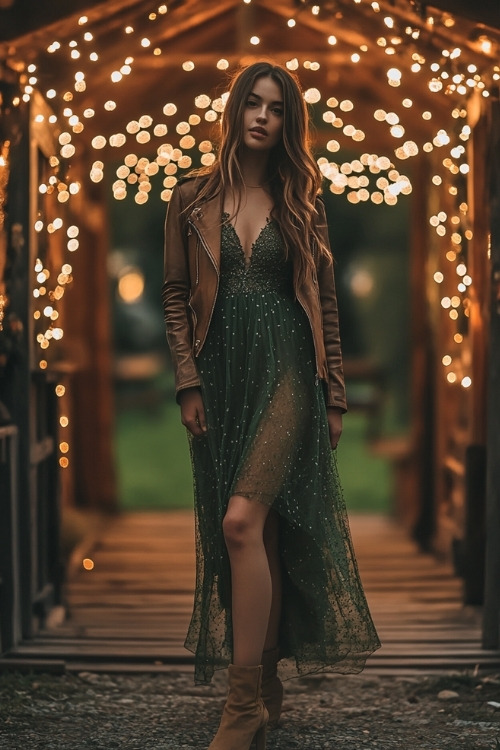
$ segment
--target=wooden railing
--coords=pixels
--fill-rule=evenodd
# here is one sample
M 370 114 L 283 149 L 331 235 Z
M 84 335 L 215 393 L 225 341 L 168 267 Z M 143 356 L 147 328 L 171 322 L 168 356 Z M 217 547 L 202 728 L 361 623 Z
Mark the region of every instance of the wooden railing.
M 17 427 L 12 425 L 0 426 L 0 653 L 4 653 L 14 646 L 21 638 L 21 626 L 19 592 L 19 549 L 17 507 L 18 435 Z

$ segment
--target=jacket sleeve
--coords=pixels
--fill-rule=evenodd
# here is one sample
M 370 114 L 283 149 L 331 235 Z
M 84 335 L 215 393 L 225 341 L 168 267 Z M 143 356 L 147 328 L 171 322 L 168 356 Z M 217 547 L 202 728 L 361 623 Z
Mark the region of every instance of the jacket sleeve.
M 181 190 L 177 187 L 173 191 L 167 212 L 165 228 L 164 275 L 162 295 L 166 333 L 171 355 L 175 378 L 176 398 L 181 390 L 201 385 L 196 366 L 192 348 L 192 320 L 189 308 L 190 290 L 191 286 L 187 250 L 186 222 L 183 216 L 183 207 Z
M 330 251 L 329 255 L 320 254 L 318 265 L 318 284 L 323 323 L 323 336 L 326 354 L 328 377 L 326 398 L 327 406 L 339 407 L 343 412 L 347 411 L 344 375 L 343 370 L 338 314 L 338 310 L 333 267 L 333 258 L 331 254 L 325 210 L 323 202 L 320 198 L 317 202 L 318 218 L 318 230 L 325 245 Z

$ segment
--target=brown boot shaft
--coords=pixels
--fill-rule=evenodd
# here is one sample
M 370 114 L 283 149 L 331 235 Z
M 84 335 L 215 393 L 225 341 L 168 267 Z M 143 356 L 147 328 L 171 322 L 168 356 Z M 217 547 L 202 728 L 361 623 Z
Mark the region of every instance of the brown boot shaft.
M 243 667 L 230 665 L 228 671 L 229 690 L 219 728 L 208 750 L 249 750 L 253 740 L 257 750 L 266 750 L 266 730 L 268 719 L 268 714 L 261 697 L 262 673 L 262 666 L 250 667 Z
M 280 720 L 283 697 L 283 686 L 277 675 L 277 666 L 279 659 L 279 649 L 275 648 L 263 652 L 262 661 L 263 670 L 262 677 L 262 698 L 269 715 L 268 729 L 273 730 L 277 728 Z

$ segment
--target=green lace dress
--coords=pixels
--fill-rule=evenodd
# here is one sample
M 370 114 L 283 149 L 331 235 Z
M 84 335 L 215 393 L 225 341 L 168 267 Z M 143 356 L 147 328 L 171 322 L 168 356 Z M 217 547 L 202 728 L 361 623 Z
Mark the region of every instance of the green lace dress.
M 312 336 L 307 316 L 293 294 L 291 262 L 285 262 L 281 235 L 273 219 L 266 224 L 252 248 L 251 258 L 247 260 L 233 225 L 223 215 L 220 287 L 207 339 L 197 360 L 208 427 L 207 436 L 190 439 L 195 497 L 197 572 L 194 608 L 185 646 L 195 654 L 195 682 L 209 682 L 215 669 L 226 667 L 232 660 L 231 591 L 230 566 L 222 532 L 222 522 L 229 498 L 235 493 L 269 505 L 279 514 L 283 591 L 283 603 L 280 636 L 280 677 L 285 678 L 325 670 L 356 672 L 363 668 L 367 656 L 380 646 L 359 579 L 335 459 L 330 443 L 323 389 L 316 377 Z

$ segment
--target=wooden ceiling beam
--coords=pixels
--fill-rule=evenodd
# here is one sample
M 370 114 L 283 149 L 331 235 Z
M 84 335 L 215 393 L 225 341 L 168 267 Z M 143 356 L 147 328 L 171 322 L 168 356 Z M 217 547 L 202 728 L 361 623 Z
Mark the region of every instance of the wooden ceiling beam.
M 108 0 L 104 11 L 92 18 L 89 13 L 89 20 L 84 29 L 90 31 L 98 38 L 102 49 L 97 50 L 100 55 L 100 66 L 117 64 L 117 46 L 124 47 L 123 56 L 147 54 L 142 48 L 135 50 L 130 48 L 130 38 L 123 32 L 126 26 L 131 25 L 137 34 L 143 34 L 149 38 L 153 47 L 159 43 L 165 44 L 183 35 L 191 33 L 196 27 L 203 27 L 234 8 L 235 0 L 219 0 L 216 5 L 203 3 L 199 0 L 186 0 L 173 4 L 172 10 L 154 22 L 149 21 L 143 0 Z M 84 28 L 78 26 L 78 14 L 57 24 L 46 27 L 18 39 L 7 48 L 0 45 L 0 56 L 20 55 L 29 60 L 36 56 L 54 40 L 71 38 L 77 30 Z M 60 62 L 56 56 L 46 55 L 43 60 L 49 69 L 52 65 L 61 71 Z
M 20 25 L 17 33 L 9 34 L 7 28 L 3 26 L 0 35 L 0 55 L 5 50 L 14 48 L 25 52 L 30 49 L 43 48 L 46 44 L 54 39 L 63 37 L 79 28 L 78 19 L 84 14 L 89 18 L 88 25 L 103 20 L 109 21 L 119 15 L 125 16 L 128 12 L 137 13 L 139 7 L 144 5 L 143 0 L 113 0 L 81 3 L 69 3 L 65 0 L 64 4 L 66 9 L 71 8 L 71 14 L 52 14 L 48 8 L 41 8 L 43 15 L 39 17 L 35 14 L 31 23 L 29 19 L 33 11 L 32 7 L 23 18 L 21 13 Z M 37 8 L 43 4 L 38 2 Z M 27 0 L 31 7 L 32 2 Z M 49 2 L 42 5 L 48 6 Z
M 99 44 L 100 60 L 89 70 L 87 91 L 75 95 L 71 107 L 80 116 L 86 107 L 96 108 L 95 91 L 99 91 L 100 108 L 107 99 L 113 99 L 118 105 L 114 111 L 99 110 L 93 119 L 84 120 L 85 130 L 81 137 L 87 142 L 98 133 L 124 132 L 128 119 L 148 112 L 158 123 L 166 119 L 161 111 L 165 102 L 174 100 L 185 117 L 192 112 L 195 95 L 202 93 L 212 94 L 224 84 L 224 73 L 214 67 L 218 57 L 226 57 L 232 69 L 241 61 L 241 51 L 233 48 L 238 39 L 251 33 L 251 13 L 262 30 L 263 46 L 268 35 L 288 46 L 280 48 L 276 45 L 275 53 L 282 62 L 297 56 L 303 61 L 307 57 L 320 63 L 318 72 L 301 68 L 298 72 L 303 88 L 316 87 L 323 93 L 323 105 L 329 96 L 352 100 L 356 103 L 352 115 L 336 114 L 367 133 L 366 149 L 391 151 L 401 143 L 390 135 L 387 124 L 374 122 L 373 113 L 376 108 L 399 112 L 407 131 L 403 140 L 412 139 L 419 143 L 432 138 L 433 123 L 421 119 L 422 110 L 431 109 L 439 119 L 450 116 L 450 103 L 442 94 L 431 94 L 422 75 L 415 76 L 398 58 L 397 65 L 403 69 L 405 86 L 391 88 L 386 81 L 386 70 L 393 62 L 375 42 L 380 30 L 378 20 L 372 12 L 366 18 L 358 13 L 359 6 L 349 5 L 351 15 L 332 28 L 341 42 L 333 47 L 328 44 L 324 21 L 304 12 L 295 31 L 284 25 L 290 14 L 290 3 L 283 0 L 254 0 L 250 16 L 247 6 L 235 0 L 222 0 L 215 5 L 201 0 L 187 0 L 182 4 L 178 3 L 161 21 L 149 22 L 143 8 L 140 13 L 128 2 L 125 16 L 118 12 L 89 26 Z M 73 90 L 73 65 L 62 71 L 59 56 L 46 55 L 43 69 L 56 78 L 58 91 Z M 128 19 L 133 27 L 151 39 L 151 47 L 147 50 L 130 49 L 130 40 L 122 31 Z M 127 53 L 134 56 L 132 74 L 116 85 L 111 82 L 109 73 L 122 65 Z M 355 66 L 350 60 L 352 45 L 366 39 L 371 47 L 365 58 Z M 321 124 L 322 137 L 338 139 L 344 144 L 347 139 L 337 129 Z M 257 47 L 244 52 L 243 60 L 249 62 L 267 57 Z M 404 112 L 400 104 L 405 95 L 414 101 L 414 108 Z M 195 63 L 193 72 L 186 72 L 180 67 L 187 57 Z M 293 46 L 295 33 L 299 34 L 303 46 L 300 52 Z M 151 53 L 154 46 L 161 47 L 163 54 L 156 56 Z M 354 149 L 365 149 L 362 142 L 352 144 Z M 112 0 L 109 4 L 117 9 L 120 3 Z M 283 36 L 277 33 L 281 23 L 284 27 Z M 139 33 L 134 36 L 136 46 L 140 37 Z
M 494 55 L 487 55 L 475 46 L 473 41 L 469 37 L 474 28 L 474 24 L 461 16 L 458 8 L 449 14 L 457 21 L 451 26 L 446 26 L 436 22 L 429 24 L 426 19 L 434 14 L 434 20 L 443 13 L 443 9 L 433 6 L 427 6 L 425 18 L 412 11 L 407 0 L 378 0 L 381 10 L 380 15 L 392 16 L 398 20 L 402 28 L 407 25 L 420 29 L 419 46 L 433 52 L 439 56 L 442 49 L 459 47 L 466 52 L 467 59 L 471 62 L 482 63 L 489 59 L 494 61 Z M 356 6 L 359 10 L 359 15 L 367 18 L 374 17 L 373 11 L 368 7 L 361 4 Z M 500 23 L 500 16 L 497 3 L 497 28 Z M 347 0 L 338 0 L 341 4 L 345 4 Z
M 49 27 L 56 29 L 70 18 L 76 21 L 82 14 L 95 16 L 103 14 L 105 7 L 107 13 L 109 6 L 122 7 L 129 5 L 136 5 L 142 0 L 110 0 L 106 3 L 101 0 L 54 0 L 17 0 L 10 2 L 7 8 L 0 8 L 0 42 L 8 42 L 19 41 L 30 38 L 40 30 Z
M 436 60 L 440 58 L 442 49 L 459 47 L 465 51 L 468 61 L 484 65 L 487 60 L 494 61 L 494 50 L 491 55 L 485 55 L 468 37 L 475 25 L 463 19 L 450 28 L 437 24 L 429 25 L 423 18 L 412 11 L 406 0 L 379 0 L 381 11 L 376 14 L 369 5 L 362 3 L 354 5 L 351 0 L 337 0 L 337 20 L 334 13 L 326 11 L 316 16 L 311 13 L 308 8 L 303 8 L 296 16 L 298 23 L 295 29 L 304 26 L 315 29 L 325 41 L 328 33 L 332 33 L 345 44 L 357 49 L 368 41 L 375 41 L 380 35 L 389 36 L 392 32 L 381 24 L 381 19 L 387 15 L 395 18 L 403 30 L 407 26 L 420 29 L 420 36 L 414 49 L 426 50 L 428 54 L 432 53 Z M 257 0 L 259 5 L 271 9 L 286 21 L 290 18 L 290 4 L 285 0 Z M 384 53 L 375 43 L 372 50 L 375 54 Z M 331 29 L 325 29 L 325 21 L 331 24 Z M 395 37 L 400 32 L 394 32 Z M 411 40 L 405 40 L 411 44 Z

